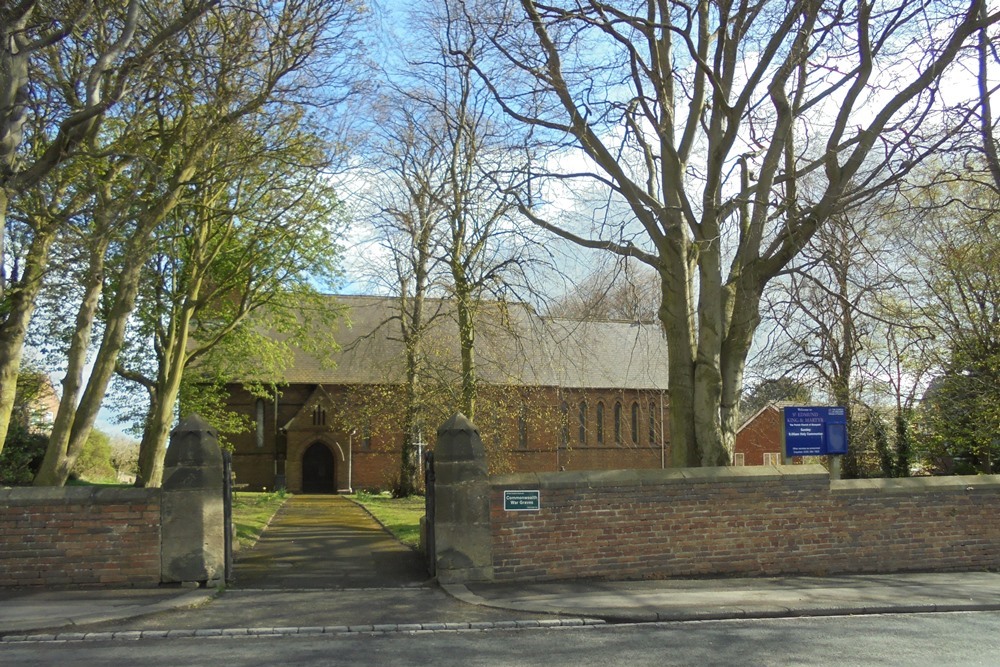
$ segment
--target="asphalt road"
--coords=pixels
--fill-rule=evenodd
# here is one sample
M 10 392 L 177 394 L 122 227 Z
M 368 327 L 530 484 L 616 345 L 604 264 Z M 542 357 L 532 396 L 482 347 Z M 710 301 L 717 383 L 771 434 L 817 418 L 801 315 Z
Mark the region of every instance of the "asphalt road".
M 14 666 L 70 665 L 85 667 L 111 664 L 140 664 L 146 667 L 185 665 L 297 666 L 302 665 L 427 665 L 464 667 L 494 665 L 537 665 L 541 667 L 591 665 L 741 665 L 833 665 L 948 666 L 1000 664 L 1000 612 L 950 613 L 620 625 L 579 628 L 381 634 L 383 635 L 297 636 L 266 638 L 205 638 L 9 644 L 0 646 L 0 664 Z

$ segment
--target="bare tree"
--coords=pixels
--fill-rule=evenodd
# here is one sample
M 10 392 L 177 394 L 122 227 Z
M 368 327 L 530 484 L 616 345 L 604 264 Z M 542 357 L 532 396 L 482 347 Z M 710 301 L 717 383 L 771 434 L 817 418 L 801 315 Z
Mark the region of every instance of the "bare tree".
M 656 321 L 659 298 L 659 281 L 657 273 L 644 264 L 620 257 L 612 266 L 600 268 L 573 285 L 569 291 L 548 308 L 548 313 L 553 316 L 580 319 L 616 320 L 647 323 Z
M 379 129 L 372 143 L 378 170 L 364 176 L 365 185 L 360 197 L 368 214 L 364 216 L 388 265 L 375 267 L 375 278 L 389 283 L 385 287 L 399 296 L 397 312 L 392 321 L 383 322 L 380 326 L 397 326 L 405 352 L 405 387 L 403 437 L 397 493 L 406 496 L 414 492 L 416 465 L 414 453 L 423 433 L 427 366 L 424 339 L 434 320 L 441 315 L 440 306 L 429 301 L 436 289 L 440 289 L 441 267 L 439 257 L 440 227 L 444 224 L 445 212 L 441 204 L 444 181 L 440 175 L 446 168 L 445 155 L 439 138 L 433 130 L 436 119 L 426 115 L 426 110 L 409 104 L 405 96 L 394 95 L 385 98 L 379 108 L 386 112 L 379 119 Z
M 465 2 L 465 18 L 479 43 L 491 47 L 481 57 L 469 48 L 465 55 L 510 118 L 550 151 L 550 160 L 535 162 L 523 185 L 536 193 L 581 181 L 600 183 L 630 208 L 631 218 L 588 231 L 568 227 L 542 199 L 523 197 L 520 210 L 536 224 L 576 244 L 638 259 L 656 269 L 661 279 L 660 320 L 664 328 L 670 361 L 672 463 L 677 466 L 727 464 L 735 433 L 744 365 L 759 321 L 761 293 L 829 219 L 886 187 L 945 140 L 926 137 L 921 127 L 933 118 L 935 85 L 979 29 L 1000 20 L 1000 13 L 987 13 L 981 0 L 962 3 L 898 0 L 891 4 L 820 2 L 809 0 L 675 3 L 663 2 L 474 3 Z M 817 182 L 807 194 L 798 184 L 808 176 Z
M 913 403 L 913 386 L 902 370 L 904 348 L 912 347 L 906 340 L 918 341 L 927 334 L 907 305 L 910 299 L 906 265 L 899 238 L 905 236 L 908 218 L 890 209 L 891 197 L 838 215 L 818 231 L 782 277 L 772 283 L 764 296 L 768 318 L 777 338 L 768 351 L 772 364 L 795 377 L 813 378 L 813 383 L 836 405 L 845 407 L 849 426 L 851 454 L 845 461 L 845 475 L 855 477 L 862 471 L 853 467 L 861 450 L 869 449 L 873 439 L 880 447 L 889 445 L 879 410 L 887 405 L 887 397 L 897 408 L 897 427 Z
M 398 319 L 407 357 L 406 402 L 399 493 L 409 493 L 413 488 L 413 451 L 424 427 L 425 382 L 434 371 L 437 391 L 448 386 L 447 375 L 455 369 L 433 368 L 425 352 L 424 336 L 437 317 L 455 317 L 459 363 L 460 409 L 471 419 L 475 419 L 479 380 L 476 359 L 477 319 L 484 299 L 503 301 L 523 280 L 531 243 L 510 220 L 517 206 L 509 192 L 513 175 L 524 158 L 495 120 L 497 111 L 488 92 L 478 82 L 465 60 L 453 54 L 454 46 L 468 39 L 460 24 L 447 19 L 452 6 L 443 0 L 424 12 L 413 12 L 421 27 L 406 48 L 406 65 L 401 73 L 389 73 L 391 96 L 379 106 L 378 159 L 383 168 L 375 177 L 378 196 L 365 198 L 373 204 L 375 229 L 383 247 L 388 250 L 395 284 L 389 288 L 400 295 Z M 436 300 L 430 308 L 429 295 L 450 299 L 449 305 Z

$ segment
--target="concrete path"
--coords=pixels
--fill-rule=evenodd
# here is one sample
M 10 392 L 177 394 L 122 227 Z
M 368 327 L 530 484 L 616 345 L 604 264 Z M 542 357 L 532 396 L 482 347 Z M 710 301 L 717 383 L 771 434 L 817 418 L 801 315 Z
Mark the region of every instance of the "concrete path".
M 343 497 L 328 495 L 295 495 L 287 501 L 272 520 L 255 547 L 245 554 L 238 555 L 234 571 L 233 587 L 237 589 L 327 589 L 418 586 L 427 584 L 429 576 L 419 553 L 401 544 L 388 533 L 362 508 Z
M 739 578 L 618 582 L 575 581 L 528 584 L 474 584 L 444 588 L 456 597 L 469 603 L 515 610 L 596 617 L 611 622 L 679 621 L 782 617 L 1000 610 L 1000 574 L 989 572 L 960 573 L 903 573 L 888 575 L 845 575 L 826 577 Z

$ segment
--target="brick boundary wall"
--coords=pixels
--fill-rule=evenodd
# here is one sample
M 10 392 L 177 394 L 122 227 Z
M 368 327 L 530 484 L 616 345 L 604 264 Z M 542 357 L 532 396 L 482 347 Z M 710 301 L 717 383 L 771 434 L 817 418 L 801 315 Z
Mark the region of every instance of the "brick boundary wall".
M 496 581 L 536 581 L 574 578 L 625 579 L 713 576 L 755 576 L 999 569 L 1000 561 L 1000 475 L 991 476 L 831 481 L 822 466 L 811 465 L 779 467 L 611 471 L 505 475 L 489 478 L 493 576 Z M 504 489 L 539 489 L 541 501 L 540 511 L 503 511 Z
M 64 587 L 157 586 L 160 582 L 161 560 L 160 520 L 160 489 L 103 488 L 94 487 L 0 488 L 0 588 L 43 586 Z

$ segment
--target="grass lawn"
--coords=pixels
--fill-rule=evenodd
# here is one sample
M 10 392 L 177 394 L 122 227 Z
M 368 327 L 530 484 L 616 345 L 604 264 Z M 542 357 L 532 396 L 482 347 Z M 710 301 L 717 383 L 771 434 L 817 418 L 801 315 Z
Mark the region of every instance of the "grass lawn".
M 387 494 L 374 495 L 362 492 L 347 496 L 362 505 L 398 539 L 405 544 L 415 548 L 419 546 L 420 534 L 420 520 L 424 515 L 425 509 L 424 498 L 420 496 L 412 496 L 407 498 L 393 499 Z
M 237 492 L 233 506 L 233 522 L 239 550 L 243 551 L 253 546 L 272 517 L 288 497 L 284 492 L 272 493 Z

